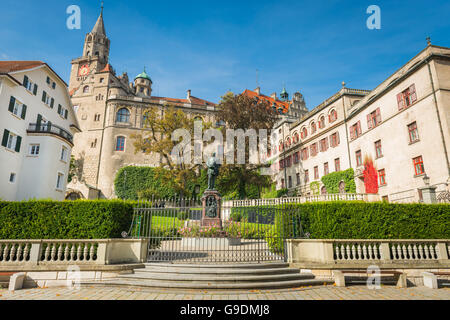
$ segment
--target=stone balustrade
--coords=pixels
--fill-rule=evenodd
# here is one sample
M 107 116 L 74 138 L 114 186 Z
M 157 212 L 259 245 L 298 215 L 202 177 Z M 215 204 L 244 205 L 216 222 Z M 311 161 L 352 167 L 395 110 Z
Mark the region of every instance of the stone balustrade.
M 287 197 L 267 199 L 260 199 L 238 200 L 232 200 L 224 201 L 223 207 L 242 207 L 255 206 L 272 205 L 276 205 L 296 203 L 318 202 L 327 201 L 379 201 L 380 199 L 377 195 L 361 194 L 356 194 L 346 193 L 344 194 L 328 194 L 308 196 L 292 197 Z
M 420 239 L 408 240 L 323 240 L 301 239 L 288 239 L 286 243 L 288 262 L 310 265 L 333 266 L 349 266 L 366 265 L 370 264 L 391 266 L 398 265 L 414 265 L 415 267 L 428 266 L 450 267 L 449 255 L 450 247 L 450 240 L 424 240 Z
M 123 263 L 141 263 L 146 261 L 148 239 L 102 239 L 100 240 L 0 240 L 0 266 L 7 266 L 27 264 L 40 265 L 103 265 Z

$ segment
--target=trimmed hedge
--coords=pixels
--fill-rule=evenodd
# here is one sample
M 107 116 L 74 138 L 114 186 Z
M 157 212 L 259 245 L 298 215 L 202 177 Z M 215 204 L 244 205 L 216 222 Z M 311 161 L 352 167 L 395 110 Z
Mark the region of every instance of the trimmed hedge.
M 128 231 L 131 224 L 134 202 L 128 202 L 117 200 L 97 200 L 91 201 L 85 200 L 69 201 L 65 201 L 33 200 L 35 201 L 13 202 L 0 201 L 0 239 L 94 239 L 121 238 L 121 231 Z
M 287 205 L 284 210 L 276 211 L 283 216 L 277 216 L 275 220 L 278 231 L 293 237 L 302 237 L 308 232 L 313 239 L 450 239 L 450 205 L 446 204 L 396 204 L 381 202 L 363 203 L 365 202 L 323 202 Z

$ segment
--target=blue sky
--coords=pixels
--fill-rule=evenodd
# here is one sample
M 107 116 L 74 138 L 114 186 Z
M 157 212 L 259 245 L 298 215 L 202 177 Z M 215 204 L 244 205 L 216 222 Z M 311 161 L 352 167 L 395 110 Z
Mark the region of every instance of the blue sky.
M 308 108 L 311 109 L 339 90 L 343 80 L 350 88 L 372 89 L 426 46 L 425 37 L 431 36 L 433 45 L 450 46 L 450 1 L 419 1 L 415 0 L 365 1 L 287 1 L 246 0 L 210 1 L 199 0 L 185 1 L 133 1 L 105 0 L 104 16 L 107 34 L 111 41 L 110 61 L 119 75 L 126 70 L 131 78 L 140 73 L 145 65 L 154 82 L 153 95 L 182 98 L 190 88 L 193 95 L 216 102 L 228 90 L 238 93 L 256 87 L 256 69 L 259 69 L 259 84 L 263 93 L 281 92 L 284 82 L 289 93 L 300 91 L 304 95 Z M 85 34 L 91 30 L 100 12 L 100 0 L 47 0 L 43 1 L 23 0 L 2 0 L 0 15 L 0 60 L 42 60 L 50 64 L 59 75 L 68 82 L 71 59 L 81 56 Z M 72 4 L 80 5 L 82 17 L 81 30 L 67 30 L 66 25 L 66 8 Z M 366 8 L 374 3 L 381 8 L 381 30 L 368 30 Z

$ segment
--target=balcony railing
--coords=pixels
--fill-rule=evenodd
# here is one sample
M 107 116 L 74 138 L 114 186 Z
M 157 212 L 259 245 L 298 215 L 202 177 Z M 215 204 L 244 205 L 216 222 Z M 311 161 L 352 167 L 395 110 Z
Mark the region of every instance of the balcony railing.
M 39 125 L 34 123 L 30 123 L 27 132 L 30 133 L 46 133 L 55 134 L 60 137 L 68 141 L 73 144 L 73 135 L 66 130 L 56 125 L 52 124 L 41 124 Z

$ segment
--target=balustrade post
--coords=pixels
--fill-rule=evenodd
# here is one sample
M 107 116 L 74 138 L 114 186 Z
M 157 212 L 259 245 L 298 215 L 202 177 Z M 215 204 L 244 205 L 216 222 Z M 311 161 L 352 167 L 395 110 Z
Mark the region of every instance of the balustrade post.
M 30 255 L 30 257 L 29 262 L 33 264 L 38 265 L 39 263 L 41 252 L 42 245 L 42 241 L 39 241 L 39 242 L 31 244 Z
M 98 243 L 97 254 L 96 264 L 104 265 L 108 265 L 109 264 L 108 253 L 108 242 L 104 241 L 106 242 L 102 242 Z
M 382 262 L 383 261 L 391 260 L 390 250 L 389 243 L 385 242 L 382 242 L 379 247 L 381 258 Z
M 448 260 L 449 258 L 447 250 L 447 243 L 443 242 L 438 242 L 436 246 L 437 256 L 438 260 Z

